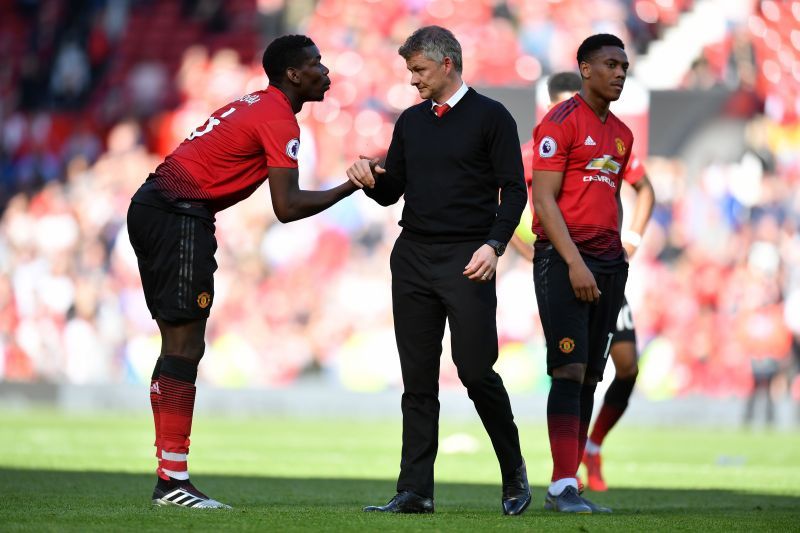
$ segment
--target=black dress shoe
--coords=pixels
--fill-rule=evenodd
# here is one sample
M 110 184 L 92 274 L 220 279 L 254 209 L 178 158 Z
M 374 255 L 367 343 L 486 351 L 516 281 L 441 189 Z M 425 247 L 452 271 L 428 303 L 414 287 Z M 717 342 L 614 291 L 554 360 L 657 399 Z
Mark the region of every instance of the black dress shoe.
M 518 515 L 523 513 L 527 508 L 531 501 L 531 493 L 527 477 L 524 459 L 522 465 L 515 471 L 513 476 L 503 481 L 503 494 L 502 501 L 503 511 L 505 515 Z
M 421 496 L 411 491 L 399 491 L 386 505 L 380 506 L 370 506 L 364 507 L 363 511 L 369 512 L 406 513 L 434 513 L 434 507 L 433 499 Z

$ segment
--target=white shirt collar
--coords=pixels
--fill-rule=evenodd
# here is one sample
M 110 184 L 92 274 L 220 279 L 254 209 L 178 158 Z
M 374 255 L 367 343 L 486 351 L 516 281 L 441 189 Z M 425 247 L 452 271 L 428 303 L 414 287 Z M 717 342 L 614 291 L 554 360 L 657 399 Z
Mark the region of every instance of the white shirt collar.
M 452 108 L 457 104 L 468 91 L 468 87 L 465 82 L 462 81 L 462 83 L 458 90 L 444 103 L 448 104 Z M 432 99 L 431 101 L 432 109 L 438 105 Z

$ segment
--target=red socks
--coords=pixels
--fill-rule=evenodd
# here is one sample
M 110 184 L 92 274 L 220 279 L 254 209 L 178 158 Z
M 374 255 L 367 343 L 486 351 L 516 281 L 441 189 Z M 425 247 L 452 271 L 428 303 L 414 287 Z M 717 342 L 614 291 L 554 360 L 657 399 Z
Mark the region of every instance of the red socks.
M 621 417 L 624 413 L 624 409 L 604 403 L 600 410 L 591 433 L 591 439 L 594 444 L 601 445 L 606 435 Z
M 159 465 L 158 472 L 160 478 L 189 479 L 187 460 L 189 449 L 191 429 L 196 390 L 195 384 L 197 373 L 197 361 L 175 356 L 166 355 L 161 358 L 160 372 L 157 380 L 151 386 L 151 402 L 156 423 L 156 442 Z
M 580 413 L 580 403 L 581 383 L 565 379 L 553 379 L 548 398 L 547 413 L 548 429 L 553 465 L 552 481 L 567 478 L 574 478 L 578 467 L 578 460 Z

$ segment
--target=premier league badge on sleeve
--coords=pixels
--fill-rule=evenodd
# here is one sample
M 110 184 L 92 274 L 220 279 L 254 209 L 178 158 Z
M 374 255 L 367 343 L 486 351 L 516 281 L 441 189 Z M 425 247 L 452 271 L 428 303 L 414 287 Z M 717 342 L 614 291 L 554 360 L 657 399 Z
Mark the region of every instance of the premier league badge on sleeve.
M 293 138 L 287 143 L 286 148 L 286 153 L 292 160 L 297 160 L 300 144 L 299 139 Z
M 539 153 L 540 157 L 544 158 L 548 158 L 553 156 L 557 149 L 557 144 L 555 140 L 549 136 L 545 136 L 541 141 L 539 145 Z

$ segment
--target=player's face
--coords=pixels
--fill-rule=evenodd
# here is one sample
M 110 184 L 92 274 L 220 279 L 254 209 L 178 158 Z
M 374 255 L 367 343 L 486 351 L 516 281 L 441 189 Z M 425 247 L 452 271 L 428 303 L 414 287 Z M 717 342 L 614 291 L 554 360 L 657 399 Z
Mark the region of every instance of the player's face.
M 589 61 L 581 64 L 581 72 L 590 90 L 605 100 L 610 102 L 618 100 L 622 92 L 626 78 L 629 65 L 626 53 L 623 49 L 612 46 L 604 46 Z
M 331 81 L 328 75 L 330 71 L 321 61 L 321 55 L 317 46 L 309 46 L 304 49 L 306 57 L 302 64 L 297 70 L 300 77 L 300 85 L 306 101 L 320 101 L 324 99 L 324 94 L 330 87 Z
M 411 77 L 410 84 L 417 89 L 422 99 L 433 99 L 435 102 L 443 92 L 448 84 L 448 68 L 452 68 L 452 64 L 447 57 L 443 63 L 437 62 L 426 57 L 421 52 L 413 55 L 406 61 L 408 70 L 411 72 Z

